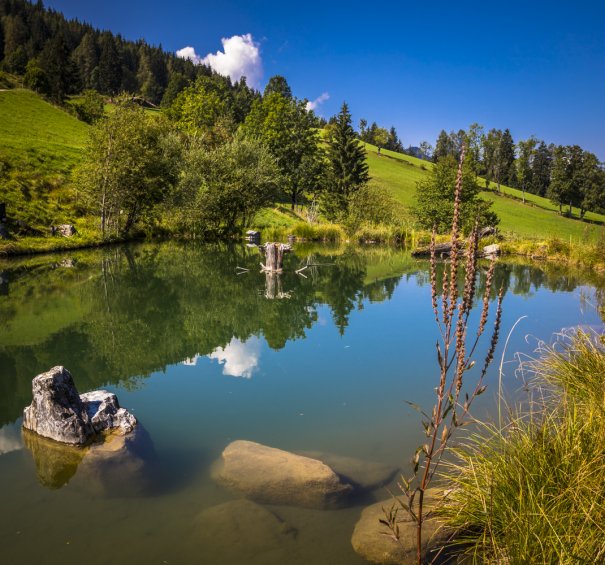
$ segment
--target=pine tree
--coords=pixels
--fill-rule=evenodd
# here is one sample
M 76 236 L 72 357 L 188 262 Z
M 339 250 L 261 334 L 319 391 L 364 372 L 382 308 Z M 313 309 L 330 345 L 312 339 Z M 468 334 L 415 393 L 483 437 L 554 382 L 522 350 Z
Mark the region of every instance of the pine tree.
M 99 53 L 94 34 L 91 30 L 84 34 L 80 43 L 73 53 L 72 58 L 78 69 L 80 81 L 84 88 L 91 89 L 98 89 L 97 76 L 94 72 L 98 65 L 99 61 Z
M 287 81 L 284 77 L 279 75 L 276 75 L 270 78 L 263 92 L 263 96 L 267 96 L 273 93 L 277 93 L 281 94 L 284 98 L 291 99 L 292 95 L 291 89 Z
M 435 148 L 433 154 L 433 161 L 437 163 L 440 159 L 449 155 L 453 155 L 453 145 L 452 141 L 450 137 L 445 130 L 441 130 L 436 142 Z
M 108 33 L 104 33 L 101 38 L 101 51 L 98 68 L 98 82 L 99 90 L 103 93 L 113 95 L 118 93 L 122 84 L 122 67 L 120 57 L 115 42 L 114 37 Z
M 553 147 L 545 145 L 544 141 L 540 141 L 536 149 L 532 165 L 532 182 L 529 190 L 533 193 L 542 196 L 546 196 L 550 184 L 553 155 Z
M 343 103 L 334 125 L 330 132 L 330 138 L 328 144 L 328 158 L 330 165 L 329 179 L 324 201 L 324 206 L 329 217 L 334 219 L 345 214 L 348 210 L 349 199 L 358 189 L 369 181 L 369 176 L 365 150 L 358 140 L 352 125 L 351 116 L 347 104 Z
M 514 165 L 515 161 L 515 147 L 513 139 L 509 129 L 508 128 L 503 131 L 500 141 L 500 146 L 499 157 L 501 161 L 501 165 L 502 177 L 501 182 L 510 186 L 515 186 L 515 169 Z

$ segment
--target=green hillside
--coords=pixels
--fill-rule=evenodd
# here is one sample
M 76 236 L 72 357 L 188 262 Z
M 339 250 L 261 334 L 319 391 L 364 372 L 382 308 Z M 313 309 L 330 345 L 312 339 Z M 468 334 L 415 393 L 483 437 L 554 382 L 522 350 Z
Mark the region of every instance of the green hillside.
M 3 198 L 8 202 L 10 214 L 40 229 L 46 229 L 49 224 L 77 220 L 73 199 L 74 194 L 69 186 L 71 169 L 79 160 L 89 127 L 68 113 L 46 102 L 32 91 L 17 89 L 0 92 L 0 177 L 4 190 Z M 500 194 L 492 190 L 483 192 L 483 197 L 494 201 L 494 209 L 501 219 L 500 230 L 531 238 L 548 238 L 554 236 L 570 241 L 596 241 L 602 231 L 600 224 L 605 223 L 605 216 L 588 212 L 587 218 L 591 223 L 559 216 L 556 206 L 547 199 L 527 193 L 523 204 L 521 191 L 503 186 Z M 367 156 L 373 185 L 386 188 L 403 204 L 412 222 L 417 183 L 428 175 L 433 165 L 429 162 L 405 155 L 385 150 L 378 155 L 376 147 L 366 144 Z M 298 218 L 284 207 L 264 211 L 257 219 L 264 226 L 292 225 Z
M 503 232 L 513 233 L 524 237 L 539 238 L 559 237 L 566 240 L 583 241 L 596 241 L 603 229 L 600 225 L 605 224 L 605 216 L 594 213 L 587 213 L 586 218 L 590 222 L 585 222 L 559 215 L 558 208 L 548 199 L 531 194 L 525 194 L 526 203 L 522 202 L 523 195 L 519 189 L 502 186 L 501 193 L 491 190 L 482 192 L 482 197 L 494 201 L 493 208 L 501 219 L 499 229 Z M 382 149 L 380 157 L 375 146 L 365 144 L 372 178 L 371 184 L 389 189 L 396 199 L 406 206 L 410 212 L 415 203 L 416 183 L 426 177 L 432 168 L 432 163 L 405 155 Z
M 70 172 L 79 159 L 86 139 L 88 126 L 66 112 L 46 102 L 33 92 L 19 89 L 0 91 L 0 180 L 4 189 L 3 200 L 7 201 L 10 215 L 19 219 L 38 229 L 46 229 L 50 224 L 73 220 L 74 213 L 70 206 L 72 200 L 70 192 L 67 188 Z

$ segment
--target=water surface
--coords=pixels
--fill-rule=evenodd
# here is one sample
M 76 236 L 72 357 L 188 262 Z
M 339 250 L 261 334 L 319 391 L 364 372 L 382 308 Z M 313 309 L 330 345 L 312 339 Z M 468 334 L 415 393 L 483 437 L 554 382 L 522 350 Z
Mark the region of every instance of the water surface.
M 0 263 L 0 562 L 9 564 L 110 563 L 277 563 L 363 564 L 350 547 L 350 535 L 364 505 L 388 497 L 384 487 L 360 494 L 344 510 L 324 511 L 272 505 L 270 510 L 290 525 L 296 534 L 283 547 L 259 548 L 237 524 L 222 523 L 210 533 L 199 517 L 204 510 L 235 498 L 210 479 L 210 467 L 231 440 L 247 439 L 283 449 L 329 452 L 404 469 L 422 434 L 417 414 L 406 406 L 404 399 L 429 407 L 436 380 L 434 345 L 437 335 L 432 315 L 426 262 L 413 259 L 403 251 L 381 248 L 299 246 L 287 258 L 283 275 L 273 278 L 259 272 L 258 250 L 244 247 L 163 244 L 131 246 Z M 122 405 L 133 412 L 146 430 L 153 459 L 145 466 L 130 465 L 101 476 L 78 458 L 65 462 L 47 445 L 21 436 L 20 415 L 31 399 L 31 378 L 59 363 L 71 371 L 80 392 L 103 387 L 116 392 Z M 533 266 L 501 261 L 496 271 L 496 287 L 505 287 L 503 337 L 521 315 L 526 317 L 511 338 L 505 359 L 512 360 L 515 352 L 531 353 L 537 339 L 551 340 L 553 333 L 574 325 L 600 325 L 595 306 L 602 281 L 594 274 L 569 271 L 553 265 Z M 520 387 L 511 363 L 505 365 L 505 386 L 512 392 Z M 488 393 L 476 409 L 489 417 L 494 405 Z M 497 389 L 496 366 L 488 377 L 489 390 Z M 300 276 L 293 271 L 309 264 Z M 500 360 L 503 338 L 495 359 Z

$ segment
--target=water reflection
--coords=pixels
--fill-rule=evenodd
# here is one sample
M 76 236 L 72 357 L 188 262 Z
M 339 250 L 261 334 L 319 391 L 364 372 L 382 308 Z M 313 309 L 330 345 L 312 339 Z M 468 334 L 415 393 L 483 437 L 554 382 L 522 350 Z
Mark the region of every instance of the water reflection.
M 259 272 L 258 250 L 241 246 L 205 246 L 166 244 L 117 248 L 79 253 L 64 260 L 37 258 L 2 266 L 5 295 L 0 297 L 0 425 L 15 421 L 30 401 L 32 377 L 58 363 L 69 367 L 83 391 L 113 384 L 135 389 L 143 376 L 178 363 L 197 363 L 197 356 L 206 356 L 222 365 L 224 375 L 250 378 L 259 368 L 261 337 L 274 350 L 282 349 L 288 341 L 305 338 L 309 329 L 318 322 L 318 309 L 326 305 L 340 334 L 345 335 L 351 314 L 364 308 L 364 303 L 390 300 L 402 277 L 418 286 L 428 285 L 427 262 L 415 260 L 403 251 L 381 248 L 364 249 L 347 246 L 333 248 L 301 247 L 285 257 L 284 273 L 276 277 Z M 543 286 L 555 291 L 569 291 L 588 283 L 603 287 L 600 276 L 591 272 L 580 273 L 547 263 L 543 268 L 502 261 L 496 271 L 493 292 L 502 285 L 506 292 L 528 296 Z M 480 296 L 485 277 L 481 275 L 478 285 Z M 295 272 L 305 265 L 304 278 Z
M 226 347 L 219 347 L 208 356 L 209 359 L 216 360 L 223 365 L 223 374 L 229 376 L 251 378 L 253 373 L 258 369 L 260 355 L 261 343 L 258 337 L 254 336 L 243 342 L 234 337 Z
M 15 451 L 17 451 L 23 448 L 23 443 L 21 435 L 20 425 L 10 424 L 0 428 L 0 456 Z

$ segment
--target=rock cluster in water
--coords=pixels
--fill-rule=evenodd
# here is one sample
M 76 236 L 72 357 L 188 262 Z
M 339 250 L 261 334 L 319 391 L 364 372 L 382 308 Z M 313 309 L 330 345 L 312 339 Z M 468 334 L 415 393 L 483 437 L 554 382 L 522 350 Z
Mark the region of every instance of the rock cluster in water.
M 107 391 L 95 391 L 79 395 L 71 375 L 68 370 L 61 366 L 57 366 L 35 377 L 32 382 L 33 399 L 31 405 L 25 408 L 24 413 L 23 427 L 36 433 L 41 436 L 72 445 L 85 445 L 98 434 L 108 431 L 115 431 L 122 435 L 131 432 L 136 426 L 136 418 L 124 409 L 120 408 L 116 395 Z

